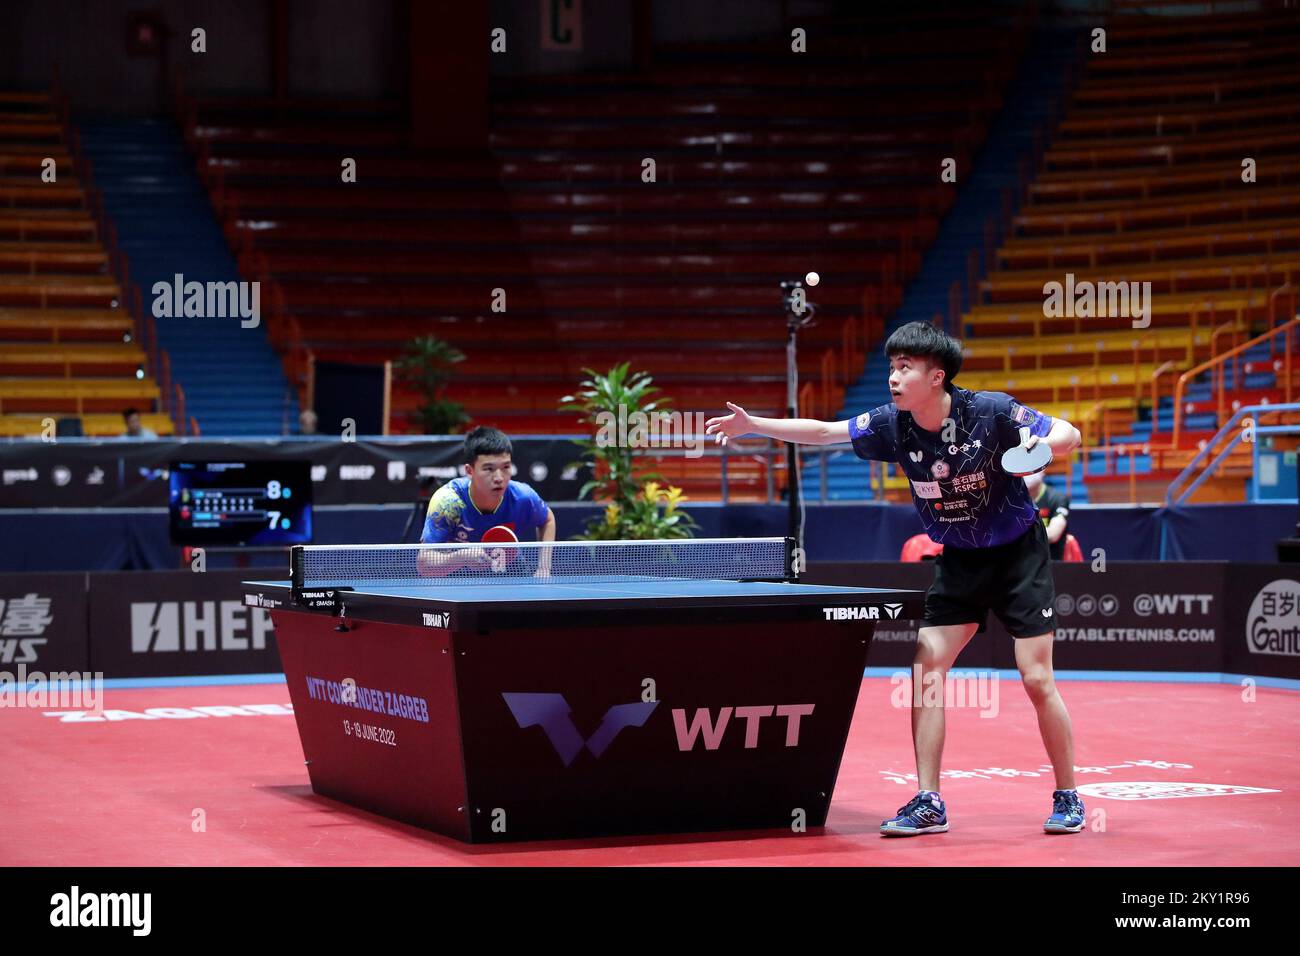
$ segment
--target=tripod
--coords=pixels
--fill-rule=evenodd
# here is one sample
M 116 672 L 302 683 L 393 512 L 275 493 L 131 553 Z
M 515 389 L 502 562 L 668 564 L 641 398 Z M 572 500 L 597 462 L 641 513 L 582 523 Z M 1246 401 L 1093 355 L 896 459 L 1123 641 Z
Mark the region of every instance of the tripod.
M 417 496 L 413 502 L 400 538 L 400 543 L 418 543 L 423 530 L 425 517 L 427 513 L 429 504 L 437 479 L 431 476 L 420 478 Z M 414 541 L 410 541 L 412 526 L 418 530 Z
M 817 306 L 807 301 L 803 280 L 781 281 L 787 334 L 786 339 L 787 416 L 792 419 L 798 416 L 798 387 L 797 337 L 800 330 L 813 324 Z M 787 449 L 788 538 L 802 553 L 804 548 L 803 503 L 799 468 L 800 460 L 796 442 L 788 442 Z

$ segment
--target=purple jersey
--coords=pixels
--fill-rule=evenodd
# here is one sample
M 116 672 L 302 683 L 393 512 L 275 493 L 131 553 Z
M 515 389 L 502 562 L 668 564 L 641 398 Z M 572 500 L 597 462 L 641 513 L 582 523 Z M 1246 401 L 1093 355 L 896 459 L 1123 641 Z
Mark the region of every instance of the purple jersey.
M 966 549 L 990 547 L 1016 540 L 1037 520 L 1037 512 L 1022 478 L 1007 474 L 1001 467 L 1002 452 L 1021 443 L 1019 429 L 1025 427 L 1040 437 L 1048 435 L 1054 419 L 1019 403 L 1005 392 L 973 391 L 953 386 L 950 414 L 952 425 L 948 432 L 928 432 L 917 426 L 909 412 L 899 411 L 893 403 L 882 405 L 849 421 L 850 437 L 856 453 L 862 459 L 896 462 L 910 481 L 913 500 L 927 534 L 934 542 Z

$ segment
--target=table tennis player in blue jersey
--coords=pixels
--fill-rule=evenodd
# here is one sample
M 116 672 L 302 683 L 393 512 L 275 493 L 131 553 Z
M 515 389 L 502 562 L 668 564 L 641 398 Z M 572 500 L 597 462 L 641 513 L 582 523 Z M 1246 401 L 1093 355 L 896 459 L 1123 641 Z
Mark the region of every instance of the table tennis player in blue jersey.
M 431 497 L 420 543 L 479 543 L 489 529 L 507 527 L 519 541 L 531 540 L 534 532 L 541 541 L 555 541 L 556 525 L 554 514 L 530 485 L 511 479 L 511 441 L 502 431 L 490 427 L 477 427 L 466 436 L 462 458 L 464 474 L 439 488 Z M 420 552 L 419 567 L 422 573 L 433 576 L 450 574 L 463 568 L 472 571 L 490 571 L 493 564 L 489 551 L 482 547 L 468 547 L 457 551 Z M 549 554 L 539 554 L 539 573 L 547 571 Z
M 923 625 L 918 632 L 912 726 L 920 792 L 880 829 L 883 835 L 905 836 L 948 831 L 946 808 L 938 790 L 945 728 L 942 694 L 922 691 L 941 685 L 957 656 L 976 632 L 984 630 L 991 609 L 1015 638 L 1015 656 L 1024 687 L 1036 710 L 1041 736 L 1056 773 L 1052 812 L 1043 827 L 1049 833 L 1081 832 L 1086 812 L 1075 787 L 1071 722 L 1053 678 L 1052 657 L 1055 623 L 1055 595 L 1048 541 L 1024 481 L 1003 469 L 1002 455 L 1012 448 L 1044 443 L 1059 457 L 1080 445 L 1080 433 L 1065 420 L 1044 415 L 1001 392 L 969 391 L 952 384 L 963 362 L 961 344 L 934 326 L 914 321 L 895 330 L 886 343 L 891 401 L 845 422 L 757 418 L 728 402 L 732 414 L 707 421 L 705 430 L 721 442 L 750 433 L 778 440 L 819 445 L 850 441 L 859 458 L 896 462 L 909 480 L 913 501 L 928 536 L 945 546 L 935 563 L 935 579 L 926 596 Z

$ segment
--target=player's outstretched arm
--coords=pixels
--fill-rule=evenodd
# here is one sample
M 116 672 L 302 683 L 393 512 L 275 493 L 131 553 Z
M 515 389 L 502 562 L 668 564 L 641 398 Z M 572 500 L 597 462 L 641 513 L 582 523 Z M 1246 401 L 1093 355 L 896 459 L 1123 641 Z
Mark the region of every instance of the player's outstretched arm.
M 848 422 L 827 422 L 811 419 L 776 419 L 751 416 L 739 406 L 727 401 L 727 407 L 732 410 L 732 414 L 713 418 L 706 422 L 706 433 L 714 436 L 716 442 L 725 445 L 729 439 L 749 434 L 755 434 L 783 441 L 805 444 L 821 445 L 842 442 L 847 443 L 850 439 Z

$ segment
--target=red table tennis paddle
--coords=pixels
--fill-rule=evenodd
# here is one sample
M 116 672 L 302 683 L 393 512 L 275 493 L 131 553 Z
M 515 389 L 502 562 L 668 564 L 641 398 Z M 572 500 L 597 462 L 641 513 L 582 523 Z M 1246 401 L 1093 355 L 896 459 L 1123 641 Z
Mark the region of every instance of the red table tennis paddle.
M 518 538 L 514 531 L 507 526 L 501 525 L 486 530 L 481 539 L 482 544 L 499 544 L 518 543 Z M 488 548 L 488 554 L 491 559 L 493 570 L 499 571 L 518 558 L 518 549 L 506 547 Z
M 1003 455 L 1001 461 L 1004 471 L 1013 476 L 1024 477 L 1041 472 L 1049 465 L 1053 458 L 1051 448 L 1041 440 L 1031 448 L 1026 448 L 1023 444 L 1007 450 Z M 1020 429 L 1022 442 L 1027 441 L 1029 437 L 1029 428 Z

